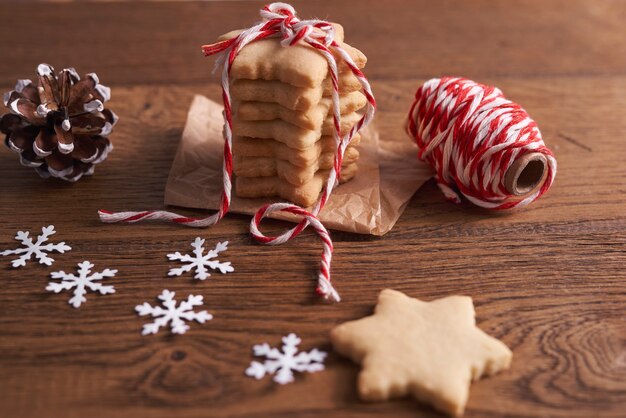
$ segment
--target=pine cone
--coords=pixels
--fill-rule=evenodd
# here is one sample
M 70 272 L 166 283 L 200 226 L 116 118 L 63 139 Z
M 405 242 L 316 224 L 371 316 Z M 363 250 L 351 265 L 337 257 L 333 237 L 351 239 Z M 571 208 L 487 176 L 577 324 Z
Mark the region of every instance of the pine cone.
M 49 64 L 40 64 L 37 69 L 38 77 L 37 87 L 31 80 L 18 80 L 14 90 L 4 94 L 4 103 L 11 112 L 0 116 L 0 132 L 6 134 L 5 142 L 8 147 L 19 154 L 22 165 L 34 168 L 44 179 L 51 176 L 74 182 L 83 176 L 93 174 L 95 165 L 105 160 L 112 147 L 108 137 L 118 118 L 111 110 L 104 108 L 104 102 L 110 99 L 110 88 L 100 84 L 96 73 L 87 74 L 82 81 L 74 68 L 63 69 L 57 76 Z

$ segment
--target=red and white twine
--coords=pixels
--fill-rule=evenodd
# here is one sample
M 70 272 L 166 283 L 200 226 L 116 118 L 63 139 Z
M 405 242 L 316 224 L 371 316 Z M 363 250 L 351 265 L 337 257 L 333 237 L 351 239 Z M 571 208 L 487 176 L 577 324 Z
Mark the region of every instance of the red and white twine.
M 204 227 L 214 225 L 228 212 L 230 206 L 232 185 L 232 112 L 230 90 L 230 70 L 234 60 L 241 49 L 251 42 L 268 38 L 280 37 L 282 46 L 288 47 L 300 42 L 304 42 L 314 48 L 326 58 L 333 88 L 332 92 L 333 110 L 334 136 L 337 146 L 333 165 L 322 194 L 313 209 L 309 212 L 299 206 L 289 203 L 276 203 L 263 206 L 254 216 L 250 225 L 251 235 L 260 243 L 271 245 L 282 244 L 294 238 L 310 224 L 320 237 L 324 248 L 318 280 L 317 292 L 324 297 L 339 301 L 340 297 L 331 284 L 330 266 L 333 248 L 329 233 L 317 217 L 329 198 L 340 177 L 342 163 L 345 150 L 356 133 L 371 121 L 377 106 L 368 81 L 349 55 L 334 39 L 334 28 L 330 23 L 322 20 L 299 20 L 292 6 L 284 3 L 273 3 L 260 9 L 262 22 L 244 31 L 234 38 L 202 47 L 205 55 L 218 55 L 216 66 L 222 66 L 222 76 L 221 80 L 225 122 L 224 133 L 223 188 L 220 208 L 218 212 L 206 218 L 192 218 L 165 211 L 123 212 L 113 213 L 103 210 L 99 211 L 100 220 L 107 223 L 122 222 L 136 222 L 146 220 L 165 220 L 192 227 Z M 368 102 L 364 115 L 342 138 L 340 129 L 341 121 L 339 97 L 338 67 L 332 52 L 337 53 L 360 82 Z M 299 224 L 278 236 L 266 236 L 259 229 L 262 219 L 273 212 L 286 212 L 302 217 Z
M 417 144 L 419 149 L 418 158 L 427 162 L 435 169 L 438 186 L 449 200 L 458 203 L 460 199 L 457 191 L 478 206 L 491 209 L 507 209 L 526 205 L 534 201 L 550 188 L 556 174 L 557 166 L 554 156 L 544 143 L 537 125 L 519 105 L 505 98 L 502 92 L 497 88 L 483 85 L 464 78 L 445 77 L 432 79 L 423 84 L 417 91 L 408 116 L 407 131 Z M 504 177 L 508 169 L 518 158 L 531 151 L 543 154 L 547 161 L 547 175 L 541 187 L 522 199 L 517 199 L 505 188 Z

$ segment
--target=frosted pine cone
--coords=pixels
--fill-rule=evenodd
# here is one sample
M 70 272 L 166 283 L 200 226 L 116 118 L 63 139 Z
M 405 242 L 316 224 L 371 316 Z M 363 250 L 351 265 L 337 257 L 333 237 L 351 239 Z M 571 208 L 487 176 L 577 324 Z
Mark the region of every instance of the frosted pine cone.
M 5 142 L 8 147 L 19 154 L 22 165 L 35 168 L 41 177 L 53 176 L 72 182 L 76 181 L 84 175 L 93 175 L 94 165 L 105 160 L 112 147 L 108 137 L 118 118 L 111 110 L 104 108 L 104 103 L 110 99 L 110 89 L 100 84 L 96 73 L 87 74 L 82 81 L 74 68 L 65 69 L 57 74 L 49 64 L 40 64 L 37 69 L 38 79 L 37 86 L 30 80 L 18 80 L 13 91 L 4 94 L 4 103 L 11 112 L 0 117 L 0 132 L 6 134 Z

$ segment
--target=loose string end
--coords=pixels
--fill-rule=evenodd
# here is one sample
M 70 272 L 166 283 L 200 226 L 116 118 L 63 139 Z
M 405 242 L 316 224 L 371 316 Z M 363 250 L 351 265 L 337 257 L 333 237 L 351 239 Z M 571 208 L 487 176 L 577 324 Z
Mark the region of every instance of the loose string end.
M 318 287 L 316 288 L 316 292 L 325 299 L 331 299 L 335 302 L 340 302 L 341 298 L 337 291 L 334 288 L 329 280 L 321 273 L 320 273 L 318 277 Z
M 136 222 L 148 215 L 148 212 L 116 212 L 116 213 L 106 210 L 101 209 L 97 211 L 101 222 L 106 223 L 132 222 Z

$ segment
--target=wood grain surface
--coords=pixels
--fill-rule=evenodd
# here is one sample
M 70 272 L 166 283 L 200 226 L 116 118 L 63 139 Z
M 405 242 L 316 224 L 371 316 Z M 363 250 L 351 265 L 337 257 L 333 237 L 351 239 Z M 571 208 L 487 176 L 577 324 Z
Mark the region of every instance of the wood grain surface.
M 244 376 L 254 343 L 280 344 L 280 336 L 296 331 L 303 339 L 302 348 L 331 349 L 327 334 L 334 325 L 369 314 L 381 289 L 390 287 L 427 300 L 454 294 L 473 296 L 480 328 L 505 342 L 515 352 L 511 370 L 473 384 L 466 417 L 624 417 L 626 413 L 626 137 L 626 2 L 618 0 L 426 1 L 294 1 L 301 15 L 333 19 L 345 25 L 347 40 L 369 56 L 367 71 L 379 102 L 378 122 L 382 135 L 405 140 L 401 125 L 415 88 L 428 77 L 457 74 L 498 86 L 533 115 L 559 162 L 559 172 L 551 192 L 527 209 L 498 215 L 466 204 L 447 204 L 431 180 L 415 195 L 395 228 L 381 239 L 335 232 L 334 279 L 344 301 L 326 305 L 312 296 L 321 243 L 308 232 L 289 245 L 269 248 L 253 244 L 248 234 L 249 217 L 230 215 L 212 229 L 194 230 L 158 224 L 128 226 L 99 224 L 96 209 L 150 209 L 163 207 L 164 186 L 193 93 L 220 99 L 216 80 L 209 77 L 212 60 L 201 57 L 199 46 L 230 30 L 255 22 L 260 2 L 0 4 L 0 88 L 8 90 L 16 79 L 33 77 L 37 63 L 77 67 L 81 73 L 94 71 L 114 90 L 110 106 L 122 117 L 112 137 L 116 149 L 91 177 L 73 185 L 41 179 L 31 170 L 19 166 L 16 154 L 0 149 L 0 248 L 12 248 L 15 231 L 56 224 L 59 238 L 74 247 L 70 253 L 58 256 L 52 269 L 33 264 L 13 271 L 6 256 L 0 259 L 0 416 L 8 418 L 105 417 L 433 417 L 439 414 L 409 399 L 365 405 L 358 400 L 355 386 L 358 367 L 331 352 L 324 372 L 298 376 L 293 384 L 280 387 L 267 378 L 259 382 Z M 214 320 L 202 325 L 194 324 L 185 336 L 140 336 L 143 319 L 134 315 L 133 306 L 153 299 L 164 287 L 182 294 L 202 294 Z M 198 235 L 211 242 L 230 240 L 226 258 L 233 262 L 237 272 L 200 282 L 188 276 L 168 279 L 166 253 L 184 249 Z M 66 296 L 44 292 L 49 272 L 70 269 L 84 259 L 120 271 L 110 282 L 117 288 L 113 296 L 90 295 L 80 310 L 69 307 Z M 266 225 L 268 231 L 286 227 L 277 222 Z

